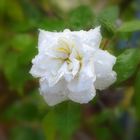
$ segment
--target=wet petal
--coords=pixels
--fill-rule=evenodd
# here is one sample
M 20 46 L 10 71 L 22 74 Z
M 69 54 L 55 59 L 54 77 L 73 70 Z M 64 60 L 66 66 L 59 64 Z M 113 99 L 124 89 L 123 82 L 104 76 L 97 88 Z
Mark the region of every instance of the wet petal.
M 115 82 L 116 78 L 116 73 L 112 70 L 114 65 L 116 61 L 116 58 L 112 55 L 107 52 L 108 51 L 98 50 L 94 55 L 94 60 L 95 72 L 96 76 L 95 87 L 96 89 L 100 89 L 101 90 L 106 88 Z
M 99 46 L 101 42 L 102 36 L 101 37 L 100 27 L 97 27 L 88 31 L 82 31 L 84 30 L 72 32 L 73 35 L 74 33 L 74 35 L 79 37 L 82 43 L 89 45 L 90 47 L 99 48 Z
M 68 95 L 69 99 L 70 99 L 75 102 L 80 103 L 87 103 L 91 100 L 93 99 L 96 94 L 96 91 L 93 85 L 91 85 L 91 87 L 89 89 L 81 91 L 77 92 L 79 91 L 75 92 L 70 92 Z
M 63 80 L 59 81 L 57 84 L 52 87 L 50 87 L 46 79 L 41 79 L 40 82 L 40 92 L 42 96 L 43 96 L 45 100 L 48 104 L 48 105 L 52 106 L 62 102 L 63 101 L 67 100 L 67 96 L 68 92 L 67 94 L 68 90 L 66 88 L 66 82 Z

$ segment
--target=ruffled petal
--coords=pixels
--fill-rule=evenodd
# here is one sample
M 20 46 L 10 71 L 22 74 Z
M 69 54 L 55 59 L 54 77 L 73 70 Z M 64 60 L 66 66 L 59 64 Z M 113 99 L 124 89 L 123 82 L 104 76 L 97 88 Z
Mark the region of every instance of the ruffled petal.
M 42 96 L 43 96 L 45 100 L 48 104 L 48 105 L 52 106 L 62 102 L 63 101 L 67 100 L 68 98 L 67 99 L 68 90 L 66 88 L 66 82 L 63 80 L 60 81 L 52 87 L 50 87 L 46 79 L 41 79 L 40 82 L 40 92 Z
M 56 70 L 56 73 L 53 74 L 53 73 L 47 75 L 48 82 L 50 87 L 54 86 L 58 81 L 59 83 L 59 79 L 60 81 L 62 77 L 67 71 L 67 64 L 65 61 L 57 72 Z
M 63 63 L 61 60 L 51 58 L 43 54 L 38 54 L 32 61 L 33 65 L 30 71 L 31 74 L 35 77 L 40 77 L 47 76 L 52 74 L 56 74 L 60 68 Z
M 94 59 L 95 73 L 96 75 L 95 88 L 98 89 L 102 90 L 108 87 L 115 82 L 116 78 L 116 73 L 111 69 L 113 69 L 113 65 L 114 65 L 116 61 L 116 57 L 115 57 L 107 52 L 108 51 L 98 50 L 97 51 L 94 55 Z
M 107 88 L 116 81 L 116 72 L 112 71 L 111 73 L 107 73 L 107 74 L 101 77 L 100 76 L 98 77 L 97 75 L 97 80 L 95 81 L 95 85 L 94 83 L 96 89 L 103 90 Z
M 80 68 L 80 62 L 78 60 L 74 59 L 72 59 L 70 64 L 68 65 L 67 70 L 64 75 L 65 80 L 69 82 L 75 77 L 78 72 Z
M 97 27 L 88 31 L 82 31 L 84 30 L 71 32 L 71 34 L 75 35 L 75 37 L 79 37 L 79 39 L 80 39 L 82 43 L 94 48 L 99 48 L 99 46 L 101 42 L 102 37 L 101 34 L 100 27 Z
M 68 95 L 69 99 L 70 99 L 75 102 L 83 104 L 81 103 L 87 103 L 91 100 L 93 99 L 96 94 L 96 91 L 93 85 L 91 85 L 91 87 L 89 89 L 81 91 L 78 92 L 78 89 L 76 93 L 76 91 L 74 92 L 70 92 Z
M 58 39 L 61 34 L 62 33 L 52 32 L 51 32 L 43 30 L 40 29 L 39 32 L 38 42 L 38 46 L 39 52 L 45 52 L 48 48 L 49 47 L 50 47 L 54 46 L 57 42 Z
M 87 63 L 83 63 L 82 65 L 83 65 L 79 74 L 80 75 L 78 75 L 69 83 L 68 84 L 68 88 L 70 91 L 69 95 L 68 96 L 70 99 L 76 102 L 82 103 L 86 103 L 90 101 L 95 95 L 95 90 L 93 85 L 96 78 L 95 73 L 94 75 L 94 70 L 93 66 L 91 62 Z
M 31 68 L 30 72 L 29 72 L 32 76 L 37 78 L 42 77 L 45 75 L 45 70 L 40 68 L 41 67 L 39 67 L 35 65 L 34 64 Z
M 46 47 L 51 47 L 55 45 L 56 45 L 57 42 L 59 37 L 64 37 L 68 39 L 75 39 L 73 40 L 77 39 L 82 43 L 90 46 L 91 47 L 95 48 L 99 48 L 99 46 L 101 42 L 102 37 L 101 34 L 100 27 L 101 26 L 97 27 L 88 31 L 81 30 L 79 31 L 70 31 L 69 29 L 65 29 L 64 32 L 51 32 L 43 30 L 39 30 L 40 32 L 39 31 L 39 36 L 38 45 L 39 51 L 43 51 L 48 48 Z

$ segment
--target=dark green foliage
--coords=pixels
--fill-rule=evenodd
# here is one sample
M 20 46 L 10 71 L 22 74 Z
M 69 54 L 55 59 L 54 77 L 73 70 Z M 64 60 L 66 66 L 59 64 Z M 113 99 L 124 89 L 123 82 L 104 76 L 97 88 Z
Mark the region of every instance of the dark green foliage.
M 113 37 L 113 34 L 114 36 L 116 30 L 115 23 L 119 15 L 119 11 L 118 7 L 115 6 L 111 7 L 110 7 L 101 11 L 97 17 L 97 21 L 96 22 L 98 23 L 95 23 L 101 25 L 101 29 L 103 37 L 109 38 Z
M 134 101 L 136 108 L 136 112 L 139 119 L 140 117 L 140 71 L 139 71 L 136 76 L 135 86 L 134 84 L 135 92 Z
M 118 32 L 129 32 L 140 31 L 140 20 L 132 20 L 134 21 L 125 22 L 122 24 L 118 30 Z
M 61 140 L 62 139 L 72 140 L 71 139 L 73 133 L 79 128 L 80 124 L 81 113 L 80 110 L 80 106 L 76 104 L 69 102 L 65 103 L 63 103 L 55 107 L 47 114 L 42 123 L 43 123 L 44 128 L 47 139 L 52 140 L 56 139 L 56 138 Z M 56 135 L 59 134 L 59 136 Z
M 125 51 L 117 57 L 117 61 L 115 65 L 114 69 L 117 73 L 117 83 L 121 84 L 119 83 L 123 82 L 129 78 L 135 73 L 138 66 L 139 63 L 140 65 L 140 50 L 138 49 L 129 49 Z
M 24 126 L 20 125 L 22 126 L 18 126 L 12 129 L 10 137 L 12 138 L 9 140 L 26 140 L 24 139 L 29 140 L 45 140 L 45 137 L 43 133 L 42 134 L 42 129 L 38 128 L 35 126 L 35 128 L 33 128 L 29 126 Z
M 11 86 L 11 88 L 15 90 L 16 89 L 21 93 L 24 86 L 28 79 L 29 81 L 30 77 L 29 72 L 30 69 L 29 64 L 32 58 L 34 57 L 35 53 L 36 51 L 37 53 L 36 46 L 35 48 L 37 42 L 35 40 L 33 36 L 26 34 L 18 34 L 11 38 L 10 42 L 7 43 L 7 47 L 10 47 L 6 49 L 5 48 L 5 52 L 3 52 L 3 54 L 5 58 L 2 62 L 3 63 L 2 68 L 6 77 L 7 78 L 9 83 Z M 10 50 L 10 54 L 8 56 L 7 54 Z
M 85 6 L 81 6 L 77 8 L 70 12 L 68 20 L 68 24 L 69 28 L 73 29 L 71 30 L 75 30 L 88 29 L 93 28 L 94 24 L 93 25 L 94 21 L 94 15 L 91 9 L 90 8 L 90 7 Z

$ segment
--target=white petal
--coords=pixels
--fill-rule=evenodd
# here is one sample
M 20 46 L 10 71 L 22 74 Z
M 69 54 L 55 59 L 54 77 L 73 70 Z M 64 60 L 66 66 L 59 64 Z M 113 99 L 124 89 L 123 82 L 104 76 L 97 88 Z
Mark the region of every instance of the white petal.
M 43 54 L 38 54 L 32 61 L 33 65 L 30 71 L 31 74 L 36 77 L 41 77 L 46 76 L 52 74 L 56 74 L 60 67 L 61 67 L 62 63 L 62 61 L 60 60 L 51 58 Z
M 101 42 L 102 36 L 101 37 L 100 27 L 96 27 L 95 29 L 92 29 L 88 31 L 82 31 L 84 30 L 72 32 L 72 34 L 78 36 L 80 38 L 81 42 L 90 46 L 90 47 L 99 48 L 99 46 Z
M 46 64 L 46 59 L 45 55 L 37 55 L 32 61 L 33 65 L 30 71 L 31 74 L 35 77 L 43 77 L 45 75 L 46 71 L 45 62 Z
M 66 88 L 66 82 L 63 80 L 59 81 L 57 84 L 52 87 L 49 87 L 49 85 L 47 81 L 48 80 L 42 79 L 40 81 L 40 92 L 42 96 L 43 96 L 45 100 L 48 104 L 48 105 L 52 106 L 62 102 L 63 101 L 67 100 L 67 96 L 68 92 L 67 94 L 68 90 Z
M 45 49 L 49 49 L 47 48 L 50 47 L 54 46 L 57 42 L 57 40 L 61 34 L 56 32 L 51 32 L 43 30 L 39 30 L 38 45 L 39 52 L 43 52 L 47 50 Z
M 76 76 L 72 81 L 68 83 L 68 89 L 72 92 L 76 92 L 74 93 L 79 92 L 85 91 L 90 89 L 94 82 L 96 78 L 96 74 L 95 76 L 93 66 L 91 62 L 87 63 L 81 65 L 83 65 L 79 74 L 79 75 Z
M 99 48 L 101 42 L 102 36 L 101 37 L 100 27 L 97 27 L 94 29 L 89 30 L 87 36 L 87 40 L 85 40 L 89 46 L 96 48 Z
M 80 67 L 80 62 L 78 60 L 74 59 L 72 59 L 71 62 L 70 66 L 72 67 L 72 71 L 71 71 L 73 76 L 75 76 L 77 74 Z
M 95 88 L 94 88 L 92 84 L 91 87 L 88 89 L 83 91 L 71 92 L 68 94 L 69 99 L 70 99 L 75 102 L 80 103 L 87 103 L 91 100 L 93 99 L 96 94 Z
M 33 65 L 31 68 L 30 72 L 29 73 L 33 76 L 37 78 L 42 77 L 45 75 L 45 70 L 38 67 L 39 66 Z
M 108 87 L 115 82 L 116 78 L 116 73 L 112 71 L 113 65 L 114 65 L 116 61 L 116 57 L 115 57 L 107 52 L 108 51 L 98 50 L 94 55 L 94 61 L 95 71 L 96 75 L 95 88 L 98 89 L 102 90 Z
M 67 64 L 65 61 L 58 71 L 55 71 L 57 72 L 51 75 L 48 75 L 48 79 L 47 77 L 49 85 L 51 87 L 55 85 L 62 77 L 67 71 Z
M 64 30 L 64 32 L 52 32 L 41 30 L 40 30 L 38 43 L 39 51 L 45 51 L 43 50 L 50 46 L 54 46 L 56 43 L 58 39 L 58 38 L 62 37 L 66 37 L 65 38 L 74 40 L 76 39 L 80 40 L 81 43 L 88 45 L 91 47 L 95 48 L 99 48 L 99 46 L 101 42 L 102 37 L 101 34 L 100 27 L 97 27 L 88 31 L 82 31 L 84 30 L 76 31 L 71 31 L 67 29 L 68 30 Z
M 71 59 L 71 61 L 67 68 L 67 71 L 66 71 L 64 76 L 65 80 L 69 82 L 75 77 L 78 72 L 80 68 L 80 62 L 79 61 L 75 59 Z
M 103 90 L 107 88 L 116 81 L 116 74 L 113 70 L 111 73 L 107 73 L 107 74 L 101 77 L 100 76 L 96 78 L 98 79 L 94 82 L 96 83 L 94 84 L 96 89 Z

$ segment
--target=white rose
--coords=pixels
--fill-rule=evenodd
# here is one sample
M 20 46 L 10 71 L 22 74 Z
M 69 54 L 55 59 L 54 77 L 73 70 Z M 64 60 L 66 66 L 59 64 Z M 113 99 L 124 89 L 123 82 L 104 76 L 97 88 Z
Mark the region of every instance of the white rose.
M 30 72 L 34 77 L 38 77 L 40 81 L 40 92 L 44 97 L 46 101 L 49 105 L 55 105 L 61 102 L 69 99 L 76 102 L 81 103 L 87 103 L 92 100 L 96 93 L 96 89 L 102 90 L 106 88 L 116 81 L 116 73 L 112 69 L 117 59 L 106 51 L 101 50 L 99 47 L 101 40 L 100 27 L 97 28 L 86 31 L 80 30 L 82 31 L 71 31 L 67 29 L 62 32 L 51 32 L 40 30 L 39 37 L 38 50 L 39 50 L 38 54 L 32 61 L 33 65 Z

